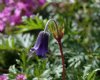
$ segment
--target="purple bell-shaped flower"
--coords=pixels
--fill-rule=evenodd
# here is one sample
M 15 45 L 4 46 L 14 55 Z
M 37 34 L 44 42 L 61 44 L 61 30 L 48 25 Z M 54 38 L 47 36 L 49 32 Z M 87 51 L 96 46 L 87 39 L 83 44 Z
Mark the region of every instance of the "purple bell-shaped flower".
M 41 31 L 38 36 L 35 44 L 33 48 L 30 49 L 31 54 L 32 53 L 35 52 L 37 56 L 44 57 L 46 57 L 46 53 L 48 52 L 48 47 L 49 33 L 47 32 Z

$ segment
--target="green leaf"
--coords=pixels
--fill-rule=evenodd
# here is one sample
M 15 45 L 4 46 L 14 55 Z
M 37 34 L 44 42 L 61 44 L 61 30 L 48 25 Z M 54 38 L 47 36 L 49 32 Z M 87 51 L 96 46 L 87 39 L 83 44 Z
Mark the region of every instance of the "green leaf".
M 42 17 L 37 15 L 33 17 L 35 18 L 34 19 L 30 18 L 26 19 L 23 23 L 24 24 L 19 25 L 14 28 L 12 32 L 9 32 L 9 34 L 13 33 L 18 34 L 16 33 L 21 33 L 33 30 L 37 30 L 45 28 L 44 27 L 44 23 L 45 23 L 43 19 L 39 17 Z
M 94 70 L 90 73 L 88 74 L 87 79 L 88 80 L 95 80 L 96 72 L 100 70 L 100 69 L 95 69 L 97 70 Z

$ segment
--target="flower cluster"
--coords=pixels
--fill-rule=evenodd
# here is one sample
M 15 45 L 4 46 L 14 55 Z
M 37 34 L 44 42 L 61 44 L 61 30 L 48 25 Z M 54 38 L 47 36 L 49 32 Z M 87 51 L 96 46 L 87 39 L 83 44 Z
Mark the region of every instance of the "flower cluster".
M 23 74 L 19 74 L 16 76 L 16 80 L 26 80 L 27 79 L 25 75 Z M 9 79 L 7 75 L 5 74 L 1 75 L 0 76 L 0 80 L 8 80 Z M 15 79 L 14 78 L 14 80 L 15 80 Z
M 3 31 L 6 25 L 7 26 L 10 25 L 8 26 L 13 26 L 17 24 L 20 24 L 22 21 L 22 16 L 27 16 L 28 17 L 33 14 L 34 11 L 39 7 L 43 5 L 46 1 L 47 0 L 0 0 L 0 5 L 4 7 L 3 8 L 0 13 L 0 31 Z
M 0 76 L 0 80 L 8 80 L 8 76 L 5 74 L 1 75 Z

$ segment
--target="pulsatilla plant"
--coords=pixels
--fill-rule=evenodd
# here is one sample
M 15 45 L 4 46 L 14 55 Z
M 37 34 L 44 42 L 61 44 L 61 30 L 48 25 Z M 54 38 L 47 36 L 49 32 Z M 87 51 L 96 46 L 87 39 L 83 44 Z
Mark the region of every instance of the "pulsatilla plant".
M 63 67 L 62 71 L 63 69 L 62 74 L 62 80 L 66 80 L 65 77 L 66 79 L 66 74 L 65 65 L 63 52 L 62 47 L 61 40 L 64 34 L 64 29 L 62 27 L 58 27 L 57 22 L 53 19 L 52 19 L 48 20 L 48 22 L 46 24 L 44 31 L 41 31 L 38 36 L 35 44 L 34 47 L 33 46 L 30 50 L 30 54 L 29 55 L 35 52 L 37 56 L 39 56 L 45 58 L 46 56 L 47 51 L 48 53 L 48 44 L 49 36 L 49 32 L 47 32 L 48 30 L 47 31 L 49 23 L 52 21 L 55 23 L 55 31 L 53 28 L 51 32 L 52 32 L 54 37 L 58 43 L 59 48 L 60 50 L 62 61 L 62 69 Z

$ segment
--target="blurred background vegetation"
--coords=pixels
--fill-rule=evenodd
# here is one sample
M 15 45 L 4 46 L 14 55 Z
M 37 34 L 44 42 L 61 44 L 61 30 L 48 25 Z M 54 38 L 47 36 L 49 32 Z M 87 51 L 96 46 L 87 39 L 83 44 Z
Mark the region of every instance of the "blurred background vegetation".
M 65 58 L 66 69 L 66 73 L 67 79 L 65 80 L 100 80 L 100 1 L 98 0 L 47 0 L 44 5 L 38 9 L 34 11 L 33 12 L 34 15 L 30 16 L 31 17 L 22 16 L 23 22 L 20 24 L 13 26 L 15 27 L 6 26 L 4 30 L 0 32 L 0 72 L 1 74 L 10 72 L 8 74 L 12 75 L 16 72 L 17 73 L 23 72 L 24 73 L 28 76 L 28 80 L 33 80 L 37 77 L 41 77 L 41 80 L 61 80 L 61 74 L 62 70 L 61 63 L 61 58 L 57 44 L 56 40 L 53 38 L 52 34 L 51 34 L 49 42 L 49 51 L 48 58 L 44 60 L 34 55 L 32 59 L 28 61 L 27 55 L 28 55 L 29 50 L 35 43 L 39 31 L 43 30 L 47 21 L 51 18 L 53 18 L 57 21 L 60 26 L 64 26 L 64 36 L 62 40 L 63 49 Z M 13 78 L 11 75 L 10 77 Z M 0 7 L 1 9 L 1 4 Z

